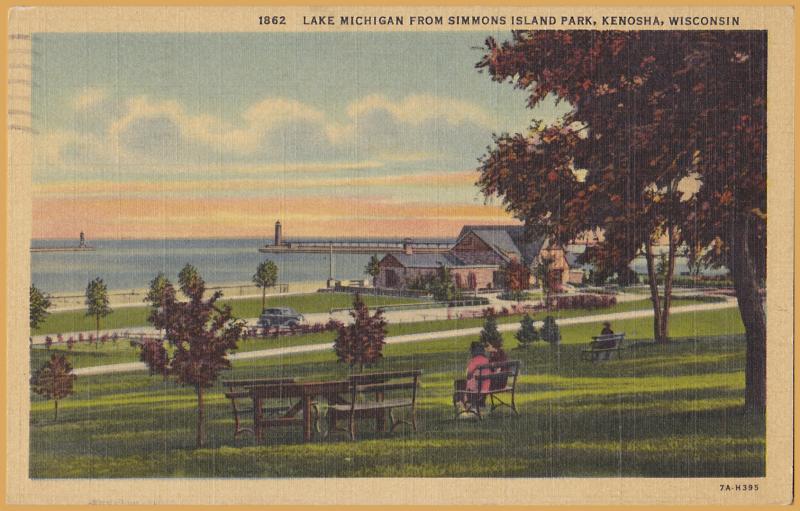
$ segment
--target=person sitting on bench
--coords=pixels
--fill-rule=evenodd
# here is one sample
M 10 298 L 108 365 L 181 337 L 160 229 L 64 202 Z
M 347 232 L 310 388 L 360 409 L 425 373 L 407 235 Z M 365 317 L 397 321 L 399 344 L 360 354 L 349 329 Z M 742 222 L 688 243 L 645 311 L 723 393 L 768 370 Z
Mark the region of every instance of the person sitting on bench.
M 605 321 L 603 324 L 603 328 L 600 334 L 603 335 L 613 335 L 614 331 L 611 329 L 611 325 L 609 321 Z M 597 346 L 600 348 L 614 348 L 616 345 L 616 341 L 612 340 L 607 340 Z M 608 360 L 610 356 L 610 352 L 606 352 L 602 354 L 604 360 Z
M 499 363 L 508 361 L 508 356 L 502 348 L 501 344 L 496 345 L 491 343 L 486 343 L 485 348 L 490 363 Z M 501 389 L 506 387 L 508 378 L 506 377 L 498 377 L 491 380 L 490 389 L 495 390 Z M 500 372 L 499 368 L 496 372 Z
M 471 342 L 470 350 L 471 358 L 467 364 L 466 373 L 466 390 L 472 392 L 478 391 L 477 384 L 477 368 L 482 365 L 489 364 L 489 360 L 485 352 L 484 346 L 480 341 Z M 489 391 L 491 381 L 487 379 L 482 381 L 480 392 L 485 392 Z M 477 402 L 469 403 L 473 406 L 481 406 L 485 400 L 485 395 L 480 395 Z M 464 400 L 469 399 L 468 395 L 464 395 Z M 462 402 L 462 406 L 466 406 L 466 402 Z

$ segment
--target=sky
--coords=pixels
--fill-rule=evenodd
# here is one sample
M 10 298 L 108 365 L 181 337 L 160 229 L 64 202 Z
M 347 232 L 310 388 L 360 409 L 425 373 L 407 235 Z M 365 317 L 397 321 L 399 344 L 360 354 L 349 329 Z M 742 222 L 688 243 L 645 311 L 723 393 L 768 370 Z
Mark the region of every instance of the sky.
M 476 186 L 478 159 L 490 144 L 493 133 L 526 131 L 533 117 L 551 121 L 564 113 L 552 104 L 527 110 L 524 93 L 475 70 L 485 36 L 508 37 L 507 33 L 480 32 L 442 33 L 393 32 L 232 34 L 37 34 L 34 38 L 32 109 L 34 117 L 33 230 L 34 238 L 72 238 L 84 230 L 88 238 L 270 237 L 275 220 L 282 220 L 285 237 L 455 237 L 463 224 L 513 222 L 497 199 L 486 201 Z

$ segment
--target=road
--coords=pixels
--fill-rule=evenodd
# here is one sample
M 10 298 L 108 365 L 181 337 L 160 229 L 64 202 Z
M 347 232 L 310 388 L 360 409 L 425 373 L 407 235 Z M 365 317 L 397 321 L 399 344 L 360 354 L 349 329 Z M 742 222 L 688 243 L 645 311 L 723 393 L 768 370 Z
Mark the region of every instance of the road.
M 332 343 L 322 343 L 235 353 L 228 357 L 232 361 L 264 358 L 331 350 Z M 386 344 L 397 344 L 427 341 L 479 334 L 482 327 L 471 328 L 434 332 L 429 332 L 389 337 L 385 338 Z M 591 323 L 598 323 L 598 328 L 602 321 L 618 321 L 622 320 L 649 317 L 653 315 L 652 309 L 567 318 L 556 321 L 560 326 Z M 138 362 L 97 366 L 75 369 L 74 374 L 83 376 L 142 371 L 146 370 L 145 364 Z M 682 306 L 672 308 L 671 314 L 676 314 L 716 310 L 737 307 L 735 299 L 730 299 L 724 302 L 705 303 Z M 498 329 L 502 332 L 513 331 L 519 328 L 518 323 L 498 324 Z M 541 327 L 541 322 L 537 322 L 537 327 Z
M 461 314 L 470 317 L 472 313 L 480 312 L 487 307 L 491 306 L 498 310 L 504 307 L 510 307 L 514 302 L 500 300 L 493 296 L 486 296 L 490 301 L 489 305 L 445 308 L 441 307 L 426 309 L 392 310 L 385 311 L 384 316 L 389 323 L 401 323 L 459 318 Z M 344 322 L 351 322 L 351 317 L 347 311 L 340 311 L 332 314 L 325 312 L 304 314 L 307 323 L 311 324 L 328 322 L 332 318 Z M 141 327 L 133 327 L 101 330 L 101 334 L 125 336 L 127 334 L 155 336 L 159 333 L 152 326 L 143 326 Z M 617 303 L 623 302 L 648 299 L 644 295 L 628 293 L 619 293 L 617 297 Z M 71 337 L 78 338 L 80 333 L 87 337 L 95 332 L 91 330 L 80 332 L 63 332 L 61 336 L 65 339 Z M 32 338 L 32 344 L 44 344 L 47 335 L 37 335 Z M 258 318 L 246 318 L 247 326 L 258 327 Z M 536 305 L 540 304 L 539 299 L 521 303 L 523 304 Z M 55 333 L 49 335 L 55 338 Z

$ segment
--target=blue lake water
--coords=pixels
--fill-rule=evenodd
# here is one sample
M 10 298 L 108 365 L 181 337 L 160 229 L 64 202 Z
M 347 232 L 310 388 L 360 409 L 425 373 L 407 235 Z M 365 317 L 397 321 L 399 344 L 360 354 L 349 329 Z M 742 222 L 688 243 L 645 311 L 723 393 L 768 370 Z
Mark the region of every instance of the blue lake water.
M 100 276 L 111 290 L 128 290 L 146 288 L 157 272 L 162 272 L 173 281 L 177 280 L 177 274 L 187 262 L 196 266 L 208 284 L 249 283 L 258 264 L 265 259 L 272 259 L 279 267 L 279 282 L 298 282 L 321 281 L 329 277 L 330 258 L 328 254 L 297 253 L 263 254 L 257 250 L 266 241 L 262 239 L 177 239 L 155 240 L 88 240 L 96 250 L 89 252 L 31 252 L 32 284 L 49 293 L 83 293 L 89 280 Z M 336 253 L 333 257 L 333 277 L 339 279 L 365 279 L 364 268 L 371 255 Z M 32 247 L 77 246 L 76 240 L 32 240 Z M 631 265 L 638 273 L 646 273 L 644 259 L 637 260 Z M 686 271 L 685 259 L 679 258 L 676 265 L 676 274 Z M 422 241 L 448 242 L 453 240 L 440 239 L 427 240 Z M 370 239 L 369 241 L 398 241 L 394 240 Z M 309 239 L 298 239 L 294 241 L 320 241 Z M 710 274 L 720 272 L 711 270 Z
M 87 244 L 96 248 L 94 252 L 31 252 L 32 284 L 50 293 L 83 293 L 89 280 L 100 276 L 111 290 L 127 290 L 145 288 L 159 271 L 175 282 L 180 269 L 187 263 L 194 264 L 208 284 L 249 283 L 260 261 L 271 259 L 279 268 L 279 282 L 302 282 L 326 280 L 329 276 L 330 258 L 328 254 L 295 253 L 271 254 L 258 253 L 258 248 L 266 243 L 263 239 L 181 239 L 153 240 L 88 240 Z M 364 268 L 371 255 L 336 253 L 333 257 L 333 276 L 338 279 L 365 279 Z M 31 247 L 76 246 L 76 240 L 34 240 Z M 311 241 L 298 239 L 294 241 Z

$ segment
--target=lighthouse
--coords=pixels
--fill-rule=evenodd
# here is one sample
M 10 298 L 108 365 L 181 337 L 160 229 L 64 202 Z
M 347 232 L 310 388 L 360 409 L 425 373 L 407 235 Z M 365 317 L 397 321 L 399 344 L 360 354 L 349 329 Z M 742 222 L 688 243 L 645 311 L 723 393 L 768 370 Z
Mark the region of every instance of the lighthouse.
M 275 224 L 274 244 L 275 246 L 279 246 L 283 244 L 282 237 L 282 228 L 281 223 L 278 219 Z

